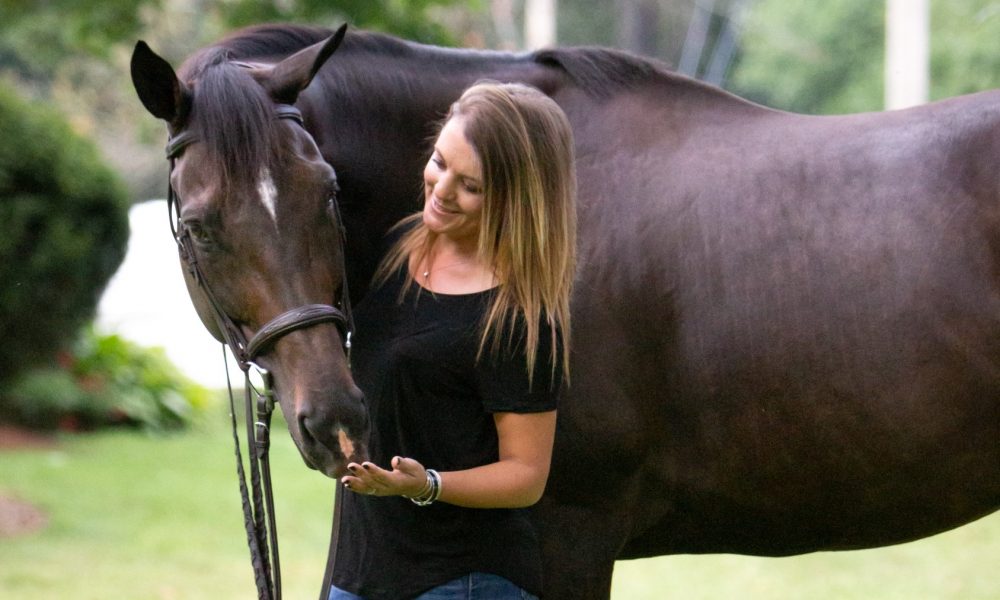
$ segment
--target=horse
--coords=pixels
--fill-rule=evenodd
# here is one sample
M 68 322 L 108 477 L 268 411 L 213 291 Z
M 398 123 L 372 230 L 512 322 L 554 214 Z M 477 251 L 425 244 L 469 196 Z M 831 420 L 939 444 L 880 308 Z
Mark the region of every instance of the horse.
M 660 63 L 602 47 L 556 48 L 527 53 L 438 48 L 375 33 L 270 24 L 239 31 L 192 55 L 178 72 L 141 42 L 132 56 L 132 78 L 142 103 L 176 135 L 195 130 L 200 138 L 178 158 L 171 177 L 202 268 L 224 311 L 249 335 L 290 306 L 331 302 L 348 282 L 354 300 L 362 302 L 395 222 L 419 209 L 420 174 L 435 126 L 464 88 L 479 80 L 518 81 L 540 88 L 566 111 L 575 135 L 579 219 L 578 268 L 572 304 L 571 384 L 561 397 L 551 475 L 543 498 L 533 509 L 544 553 L 545 597 L 559 599 L 608 598 L 615 560 L 683 553 L 728 553 L 774 556 L 886 546 L 929 536 L 973 521 L 1000 508 L 1000 149 L 1000 92 L 988 91 L 893 112 L 813 117 L 770 109 L 672 72 Z M 334 478 L 366 453 L 363 396 L 351 380 L 340 328 L 324 323 L 287 334 L 257 359 L 272 373 L 289 429 L 307 464 Z M 337 186 L 346 241 L 331 224 L 326 201 Z M 190 293 L 208 329 L 219 334 L 197 284 Z M 303 125 L 275 118 L 275 104 L 296 106 Z

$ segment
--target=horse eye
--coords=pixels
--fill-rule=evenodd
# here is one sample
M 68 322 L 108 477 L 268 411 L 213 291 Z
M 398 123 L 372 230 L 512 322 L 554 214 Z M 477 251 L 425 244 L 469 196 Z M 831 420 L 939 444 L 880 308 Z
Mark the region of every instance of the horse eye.
M 193 241 L 199 245 L 203 246 L 212 245 L 212 238 L 202 225 L 197 222 L 191 222 L 187 223 L 184 223 Z

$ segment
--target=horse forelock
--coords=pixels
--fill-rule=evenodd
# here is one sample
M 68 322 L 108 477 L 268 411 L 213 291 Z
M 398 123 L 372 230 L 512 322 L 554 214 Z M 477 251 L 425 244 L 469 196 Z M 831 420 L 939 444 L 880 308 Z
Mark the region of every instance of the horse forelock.
M 273 101 L 246 69 L 229 62 L 231 55 L 227 50 L 220 48 L 200 56 L 201 60 L 185 70 L 184 77 L 192 84 L 193 95 L 191 112 L 187 127 L 205 147 L 205 168 L 214 169 L 221 191 L 255 188 L 264 170 L 275 170 L 281 156 Z

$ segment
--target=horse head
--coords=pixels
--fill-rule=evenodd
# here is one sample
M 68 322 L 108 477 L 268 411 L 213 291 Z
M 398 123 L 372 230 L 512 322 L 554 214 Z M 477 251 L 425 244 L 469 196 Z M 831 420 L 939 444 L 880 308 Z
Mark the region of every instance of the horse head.
M 216 338 L 229 344 L 245 369 L 251 361 L 271 373 L 275 391 L 292 436 L 307 465 L 335 478 L 343 473 L 348 462 L 366 458 L 367 419 L 362 394 L 354 384 L 349 367 L 349 301 L 344 270 L 343 233 L 336 202 L 337 179 L 292 105 L 342 40 L 345 27 L 333 36 L 277 62 L 234 62 L 226 51 L 209 49 L 190 58 L 178 72 L 142 42 L 137 43 L 131 62 L 132 79 L 141 101 L 152 114 L 168 123 L 171 197 L 175 202 L 177 238 L 188 292 L 204 325 Z

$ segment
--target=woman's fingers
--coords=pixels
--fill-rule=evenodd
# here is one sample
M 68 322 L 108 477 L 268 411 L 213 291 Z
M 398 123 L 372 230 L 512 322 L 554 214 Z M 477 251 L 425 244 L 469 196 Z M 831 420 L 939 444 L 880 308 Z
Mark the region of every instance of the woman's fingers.
M 376 484 L 389 484 L 388 476 L 392 473 L 379 467 L 373 463 L 367 461 L 361 464 L 362 470 L 362 476 L 375 483 Z
M 347 468 L 351 475 L 345 475 L 340 481 L 349 489 L 357 493 L 379 495 L 387 495 L 387 491 L 381 486 L 376 474 L 380 470 L 376 465 L 366 462 L 362 464 L 352 463 L 348 464 Z
M 383 496 L 413 494 L 415 489 L 420 489 L 426 479 L 426 472 L 421 464 L 417 460 L 396 456 L 390 462 L 392 471 L 383 469 L 371 462 L 357 463 L 350 463 L 347 468 L 351 475 L 342 476 L 341 483 L 349 489 L 357 493 Z
M 393 465 L 394 469 L 410 477 L 418 477 L 422 478 L 426 476 L 424 468 L 419 462 L 411 458 L 401 457 L 396 456 L 393 460 Z
M 423 492 L 427 485 L 427 474 L 426 470 L 421 463 L 411 458 L 401 457 L 395 457 L 392 462 L 394 468 L 394 472 L 400 476 L 400 486 L 402 487 L 400 494 L 410 497 L 417 495 Z

